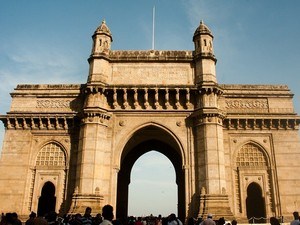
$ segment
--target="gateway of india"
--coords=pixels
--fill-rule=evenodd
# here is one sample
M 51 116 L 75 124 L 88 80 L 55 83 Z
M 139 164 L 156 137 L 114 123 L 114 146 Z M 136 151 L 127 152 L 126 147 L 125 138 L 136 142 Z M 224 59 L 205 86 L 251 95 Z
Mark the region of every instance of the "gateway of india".
M 50 211 L 62 213 L 83 213 L 87 206 L 91 207 L 93 213 L 99 213 L 104 205 L 110 204 L 115 208 L 115 218 L 125 218 L 128 214 L 128 192 L 132 167 L 138 158 L 153 149 L 163 154 L 174 164 L 178 194 L 178 211 L 174 212 L 183 220 L 188 217 L 204 217 L 211 212 L 216 219 L 220 217 L 247 222 L 255 218 L 283 217 L 287 220 L 292 218 L 292 212 L 300 209 L 300 168 L 299 164 L 300 152 L 299 129 L 300 117 L 294 112 L 293 95 L 286 85 L 254 85 L 218 84 L 216 73 L 216 59 L 213 46 L 213 34 L 202 21 L 196 29 L 193 37 L 194 49 L 189 51 L 131 50 L 127 51 L 111 50 L 112 34 L 104 20 L 92 35 L 93 43 L 89 63 L 89 72 L 86 84 L 26 84 L 18 85 L 11 94 L 12 99 L 10 111 L 0 117 L 5 127 L 5 133 L 0 162 L 0 209 L 4 212 L 16 212 L 21 216 L 27 216 L 32 211 L 42 215 Z

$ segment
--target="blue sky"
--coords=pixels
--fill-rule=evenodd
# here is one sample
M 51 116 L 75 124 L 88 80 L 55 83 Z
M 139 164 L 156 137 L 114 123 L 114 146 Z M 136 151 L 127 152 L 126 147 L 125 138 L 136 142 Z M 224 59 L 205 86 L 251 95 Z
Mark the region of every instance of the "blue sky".
M 88 75 L 88 66 L 87 59 L 90 53 L 92 44 L 91 35 L 104 18 L 113 35 L 112 50 L 144 50 L 151 49 L 152 43 L 152 7 L 156 5 L 155 48 L 159 50 L 193 50 L 192 36 L 201 19 L 209 26 L 214 35 L 214 47 L 217 60 L 217 78 L 219 83 L 232 84 L 287 84 L 294 94 L 295 111 L 300 113 L 300 10 L 300 1 L 296 0 L 152 0 L 113 0 L 109 1 L 93 0 L 86 1 L 72 0 L 27 0 L 5 0 L 0 0 L 0 83 L 0 114 L 4 114 L 9 111 L 10 101 L 10 93 L 17 84 L 48 83 L 85 83 Z M 4 130 L 1 124 L 0 133 L 0 140 L 1 144 Z M 150 153 L 149 157 L 144 156 L 143 160 L 151 160 Z M 164 165 L 168 168 L 169 163 L 166 159 Z

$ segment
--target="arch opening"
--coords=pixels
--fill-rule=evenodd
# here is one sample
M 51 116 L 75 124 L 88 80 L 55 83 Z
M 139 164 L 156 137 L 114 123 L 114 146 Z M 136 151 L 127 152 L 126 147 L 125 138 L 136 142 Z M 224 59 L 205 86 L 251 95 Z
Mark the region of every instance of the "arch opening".
M 44 184 L 42 189 L 41 192 L 41 196 L 39 197 L 38 204 L 38 208 L 37 212 L 38 216 L 43 216 L 50 212 L 54 212 L 55 210 L 56 201 L 55 192 L 55 187 L 53 183 L 49 181 Z
M 130 175 L 134 164 L 138 158 L 148 152 L 154 150 L 162 154 L 168 158 L 173 165 L 175 172 L 176 181 L 177 189 L 177 200 L 178 198 L 177 211 L 178 216 L 181 220 L 185 218 L 185 183 L 183 167 L 183 160 L 181 154 L 180 148 L 178 144 L 174 138 L 169 133 L 165 131 L 160 128 L 153 126 L 149 126 L 142 129 L 135 133 L 127 143 L 124 148 L 122 152 L 121 159 L 121 163 L 120 170 L 118 174 L 117 193 L 117 201 L 116 218 L 121 219 L 127 218 L 128 214 L 128 193 L 130 181 Z
M 253 182 L 248 186 L 247 190 L 246 207 L 247 213 L 247 217 L 249 221 L 249 222 L 260 223 L 265 223 L 266 221 L 266 215 L 265 200 L 262 194 L 262 190 L 259 184 Z
M 178 202 L 175 169 L 169 159 L 162 154 L 154 150 L 141 156 L 134 164 L 131 174 L 131 181 L 129 185 L 129 189 L 128 212 L 130 216 L 147 216 L 152 215 L 156 216 L 161 215 L 165 217 L 172 213 L 177 213 L 177 206 Z M 145 190 L 147 190 L 147 194 L 145 194 Z

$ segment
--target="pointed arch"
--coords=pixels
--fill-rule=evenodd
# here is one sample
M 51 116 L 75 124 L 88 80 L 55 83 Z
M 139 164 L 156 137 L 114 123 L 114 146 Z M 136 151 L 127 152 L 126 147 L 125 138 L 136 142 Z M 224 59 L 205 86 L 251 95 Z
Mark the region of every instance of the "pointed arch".
M 151 122 L 140 125 L 132 130 L 127 136 L 127 138 L 123 138 L 122 144 L 120 144 L 118 161 L 120 169 L 118 173 L 117 192 L 117 217 L 123 218 L 127 216 L 128 208 L 128 188 L 130 181 L 130 176 L 131 170 L 136 160 L 142 155 L 150 151 L 155 150 L 165 155 L 170 160 L 174 167 L 176 176 L 176 183 L 178 187 L 178 216 L 183 219 L 185 212 L 185 185 L 184 160 L 185 158 L 182 144 L 177 136 L 169 129 L 159 124 Z
M 122 138 L 121 139 L 120 143 L 117 145 L 116 150 L 118 151 L 116 155 L 117 155 L 115 163 L 116 167 L 120 168 L 122 160 L 122 156 L 126 155 L 126 150 L 132 148 L 137 145 L 138 145 L 143 142 L 154 138 L 152 137 L 154 136 L 150 137 L 139 138 L 139 140 L 133 137 L 138 133 L 149 130 L 153 128 L 160 132 L 160 134 L 164 133 L 165 135 L 164 136 L 160 135 L 155 136 L 159 140 L 168 141 L 169 146 L 170 145 L 177 150 L 180 155 L 182 159 L 183 164 L 185 164 L 186 158 L 183 145 L 181 142 L 179 137 L 169 128 L 161 124 L 154 122 L 148 122 L 139 125 L 130 129 L 130 132 L 126 133 L 126 136 Z
M 46 182 L 45 182 L 41 190 L 41 191 L 38 203 L 38 208 L 37 212 L 38 216 L 43 216 L 50 212 L 54 212 L 55 211 L 56 199 L 56 190 L 55 186 L 52 182 L 48 181 Z
M 38 166 L 61 166 L 65 167 L 67 163 L 66 162 L 66 153 L 62 147 L 58 143 L 51 141 L 44 145 L 38 152 L 37 157 L 36 155 L 35 165 Z
M 65 198 L 66 183 L 68 170 L 67 171 L 68 166 L 67 153 L 64 146 L 56 140 L 50 140 L 40 145 L 35 152 L 35 156 L 32 154 L 32 163 L 34 167 L 31 172 L 31 180 L 29 192 L 29 206 L 32 211 L 36 211 L 41 210 L 40 215 L 44 213 L 43 208 L 48 209 L 46 205 L 45 201 L 52 201 L 51 211 L 59 211 L 63 205 Z M 45 192 L 51 192 L 52 194 L 50 198 Z M 54 195 L 53 190 L 55 190 Z M 42 191 L 45 189 L 46 191 Z
M 41 148 L 36 157 L 35 165 L 38 166 L 66 166 L 66 156 L 65 152 L 61 146 L 54 142 L 51 142 L 46 144 Z
M 253 141 L 249 141 L 247 142 L 242 144 L 237 150 L 235 154 L 235 158 L 234 163 L 235 163 L 234 167 L 258 167 L 256 166 L 263 167 L 270 167 L 270 159 L 269 155 L 265 149 L 258 143 Z
M 266 214 L 265 199 L 263 196 L 262 190 L 261 186 L 257 183 L 253 182 L 248 185 L 247 190 L 246 207 L 247 217 L 249 221 L 250 222 L 261 223 L 265 222 Z
M 268 153 L 264 147 L 258 143 L 251 140 L 246 142 L 239 146 L 235 153 L 233 163 L 233 169 L 235 180 L 234 184 L 235 192 L 235 196 L 236 208 L 239 213 L 241 213 L 241 217 L 244 217 L 250 219 L 263 217 L 266 218 L 266 212 L 271 210 L 271 205 L 274 200 L 274 196 L 271 190 L 272 184 L 272 175 L 270 172 L 271 164 L 270 157 Z M 255 209 L 252 209 L 255 203 L 255 199 L 258 199 L 260 206 Z M 258 222 L 264 221 L 263 219 Z M 253 223 L 252 219 L 250 222 Z

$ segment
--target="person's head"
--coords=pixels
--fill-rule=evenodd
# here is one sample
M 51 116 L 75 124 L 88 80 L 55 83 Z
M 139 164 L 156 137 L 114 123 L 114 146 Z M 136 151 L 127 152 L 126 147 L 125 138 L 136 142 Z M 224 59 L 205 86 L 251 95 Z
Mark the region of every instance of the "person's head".
M 173 213 L 169 215 L 168 219 L 170 222 L 176 220 L 176 215 Z
M 14 212 L 11 214 L 13 219 L 18 219 L 18 216 L 16 212 Z
M 29 218 L 35 218 L 36 217 L 36 213 L 35 212 L 31 212 L 31 215 L 30 213 Z
M 86 207 L 85 211 L 85 215 L 90 215 L 92 211 L 91 207 Z
M 232 220 L 231 225 L 237 225 L 237 221 L 236 220 Z
M 212 219 L 213 215 L 210 213 L 208 213 L 207 218 Z
M 218 225 L 224 225 L 226 221 L 225 221 L 224 217 L 220 217 L 222 218 L 219 218 L 218 223 Z
M 280 224 L 277 218 L 273 217 L 271 217 L 270 220 L 270 224 L 273 225 L 280 225 Z
M 113 218 L 114 217 L 113 212 L 113 207 L 110 205 L 105 205 L 102 209 L 102 215 L 104 219 L 111 221 Z
M 203 220 L 204 219 L 200 216 L 201 217 L 198 217 L 196 224 L 199 225 Z
M 293 212 L 293 215 L 295 220 L 299 219 L 299 215 L 298 211 L 294 211 L 296 212 Z

